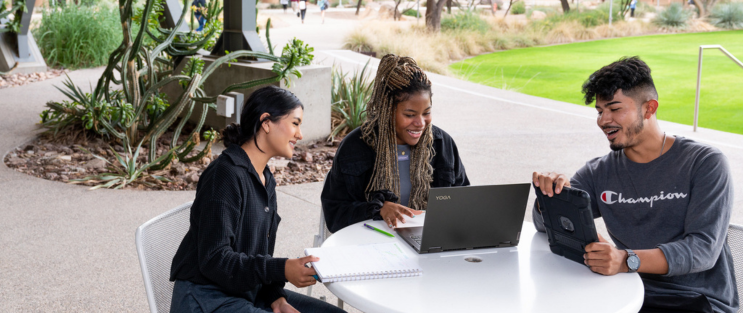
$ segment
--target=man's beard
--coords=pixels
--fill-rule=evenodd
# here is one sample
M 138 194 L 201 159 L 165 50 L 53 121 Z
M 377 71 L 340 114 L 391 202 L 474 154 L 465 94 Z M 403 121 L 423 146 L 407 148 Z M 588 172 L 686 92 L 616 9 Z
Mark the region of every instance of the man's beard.
M 610 143 L 610 147 L 613 151 L 617 151 L 634 146 L 635 144 L 634 140 L 637 134 L 639 134 L 643 130 L 644 126 L 644 122 L 641 117 L 637 122 L 632 125 L 624 131 L 624 135 L 626 138 L 626 144 L 618 143 Z

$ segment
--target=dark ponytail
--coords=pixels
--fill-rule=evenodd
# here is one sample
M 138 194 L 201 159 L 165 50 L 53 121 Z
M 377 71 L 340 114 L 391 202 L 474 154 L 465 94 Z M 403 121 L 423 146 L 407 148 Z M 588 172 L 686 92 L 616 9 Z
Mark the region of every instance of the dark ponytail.
M 297 108 L 300 107 L 304 109 L 303 105 L 295 95 L 289 91 L 275 86 L 270 85 L 254 91 L 244 104 L 240 118 L 240 125 L 232 123 L 222 130 L 222 138 L 226 148 L 233 144 L 242 145 L 249 140 L 253 140 L 260 151 L 264 152 L 258 147 L 256 134 L 265 120 L 276 122 Z M 269 113 L 268 117 L 261 121 L 260 118 L 265 113 Z

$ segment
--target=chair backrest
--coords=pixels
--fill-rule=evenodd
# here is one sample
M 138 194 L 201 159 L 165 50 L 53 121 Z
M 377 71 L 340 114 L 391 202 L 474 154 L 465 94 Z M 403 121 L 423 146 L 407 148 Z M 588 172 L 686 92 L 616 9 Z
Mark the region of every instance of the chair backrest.
M 320 247 L 322 244 L 331 234 L 326 225 L 324 215 L 324 211 L 321 207 L 320 213 L 319 224 L 318 234 L 314 236 L 313 247 Z M 327 172 L 323 181 L 327 181 L 328 175 L 329 177 L 330 172 Z
M 729 224 L 727 241 L 732 254 L 734 265 L 736 282 L 739 298 L 739 299 L 743 300 L 743 231 L 743 225 Z M 737 311 L 739 312 L 743 312 L 743 307 Z
M 192 201 L 168 211 L 154 218 L 137 228 L 135 238 L 136 245 L 149 305 L 151 313 L 164 312 L 169 313 L 174 283 L 169 281 L 172 260 L 179 246 L 190 226 L 189 218 Z

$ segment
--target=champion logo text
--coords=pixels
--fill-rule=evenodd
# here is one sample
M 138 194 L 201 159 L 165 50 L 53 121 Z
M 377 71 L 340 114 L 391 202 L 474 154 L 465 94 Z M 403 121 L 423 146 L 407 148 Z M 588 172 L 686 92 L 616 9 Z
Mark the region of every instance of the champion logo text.
M 625 203 L 629 204 L 644 203 L 649 203 L 651 208 L 654 201 L 686 198 L 688 194 L 680 193 L 664 193 L 662 190 L 659 195 L 654 195 L 649 197 L 627 198 L 623 197 L 622 193 L 618 193 L 613 191 L 604 191 L 601 195 L 601 201 L 605 203 L 610 205 L 616 203 Z

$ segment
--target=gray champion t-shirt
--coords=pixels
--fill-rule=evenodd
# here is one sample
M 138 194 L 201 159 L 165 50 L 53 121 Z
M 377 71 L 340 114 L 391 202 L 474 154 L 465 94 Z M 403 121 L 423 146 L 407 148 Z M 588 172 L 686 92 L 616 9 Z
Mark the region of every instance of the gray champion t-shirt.
M 399 180 L 400 190 L 400 204 L 405 206 L 409 206 L 409 202 L 410 194 L 412 187 L 410 179 L 410 158 L 411 150 L 410 146 L 406 145 L 397 145 L 398 167 L 400 182 Z
M 628 159 L 622 150 L 612 152 L 605 156 L 588 161 L 571 179 L 571 186 L 585 190 L 590 194 L 594 217 L 602 216 L 610 234 L 619 249 L 647 249 L 660 248 L 668 261 L 669 271 L 667 275 L 641 274 L 647 294 L 705 295 L 716 310 L 724 312 L 736 312 L 738 301 L 731 254 L 726 240 L 733 202 L 733 191 L 731 174 L 726 158 L 719 150 L 682 137 L 677 137 L 671 148 L 660 157 L 648 163 L 636 163 Z

